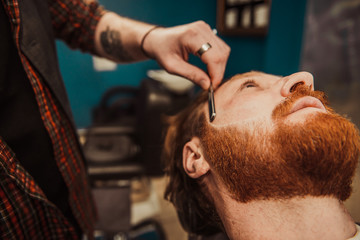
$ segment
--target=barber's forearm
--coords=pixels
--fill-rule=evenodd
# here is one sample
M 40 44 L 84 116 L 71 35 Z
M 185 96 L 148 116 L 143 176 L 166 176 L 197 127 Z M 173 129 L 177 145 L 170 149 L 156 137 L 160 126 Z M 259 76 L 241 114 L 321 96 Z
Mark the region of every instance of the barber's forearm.
M 108 12 L 101 18 L 97 26 L 95 34 L 95 44 L 96 50 L 99 55 L 113 60 L 117 62 L 133 62 L 142 60 L 146 59 L 146 57 L 141 50 L 140 45 L 142 39 L 146 32 L 154 26 L 148 24 L 129 19 L 118 15 L 112 12 Z

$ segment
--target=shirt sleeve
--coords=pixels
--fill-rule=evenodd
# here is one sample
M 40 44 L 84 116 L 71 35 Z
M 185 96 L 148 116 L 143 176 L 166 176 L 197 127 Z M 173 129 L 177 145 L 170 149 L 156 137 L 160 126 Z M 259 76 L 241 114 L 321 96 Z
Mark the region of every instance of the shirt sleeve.
M 96 55 L 94 39 L 96 27 L 100 19 L 105 12 L 102 7 L 94 0 L 48 0 L 49 4 L 49 9 L 53 26 L 55 37 L 60 39 L 67 43 L 68 46 L 74 49 L 79 49 L 85 52 L 89 52 Z

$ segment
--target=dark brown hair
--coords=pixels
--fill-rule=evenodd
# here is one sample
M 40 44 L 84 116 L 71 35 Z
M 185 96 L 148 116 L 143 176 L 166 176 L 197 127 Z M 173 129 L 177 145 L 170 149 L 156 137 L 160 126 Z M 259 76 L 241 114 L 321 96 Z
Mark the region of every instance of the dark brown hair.
M 203 91 L 198 96 L 186 109 L 174 116 L 168 117 L 167 122 L 169 125 L 166 133 L 165 142 L 165 147 L 163 153 L 163 158 L 165 165 L 165 171 L 169 179 L 165 192 L 165 198 L 173 203 L 177 211 L 181 224 L 187 232 L 205 235 L 220 231 L 221 223 L 213 205 L 204 194 L 204 188 L 201 184 L 201 180 L 190 178 L 185 172 L 183 168 L 183 163 L 182 154 L 184 145 L 194 137 L 199 136 L 204 126 L 205 120 L 204 118 L 206 114 L 201 110 L 207 101 L 207 92 Z

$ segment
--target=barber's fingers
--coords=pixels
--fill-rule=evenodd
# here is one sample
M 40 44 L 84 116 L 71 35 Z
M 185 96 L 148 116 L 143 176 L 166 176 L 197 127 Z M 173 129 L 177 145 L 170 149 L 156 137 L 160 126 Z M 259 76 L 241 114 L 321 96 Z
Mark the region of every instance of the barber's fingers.
M 229 48 L 226 44 L 224 45 L 218 45 L 218 48 L 214 47 L 213 47 L 206 52 L 200 57 L 203 62 L 207 65 L 207 70 L 214 87 L 216 89 L 221 82 L 223 78 L 225 71 L 227 62 L 230 52 L 230 46 Z
M 198 21 L 189 24 L 168 28 L 161 28 L 151 32 L 144 43 L 144 47 L 147 53 L 152 56 L 162 66 L 169 72 L 185 77 L 204 88 L 204 89 L 208 89 L 211 81 L 213 82 L 213 87 L 216 88 L 220 83 L 223 77 L 227 60 L 229 55 L 230 49 L 219 37 L 215 35 L 209 25 L 202 21 Z M 208 74 L 197 67 L 188 63 L 188 54 L 195 54 L 204 43 L 208 43 L 212 46 L 209 50 L 202 54 L 201 59 L 207 66 Z
M 219 86 L 223 79 L 224 73 L 225 73 L 226 63 L 222 62 L 220 63 L 213 62 L 209 62 L 207 65 L 208 72 L 214 88 L 215 89 Z
M 201 87 L 202 88 L 206 90 L 209 88 L 210 84 L 210 79 L 208 75 L 204 71 L 197 67 L 189 63 L 182 58 L 180 57 L 174 57 L 166 61 L 163 65 L 164 68 L 170 73 L 182 76 L 190 80 Z
M 195 34 L 193 33 L 189 36 L 190 38 L 186 40 L 187 45 L 190 52 L 196 55 L 198 51 L 202 45 L 207 43 L 211 45 L 211 47 L 199 56 L 200 58 L 207 66 L 208 73 L 213 84 L 213 87 L 216 88 L 221 82 L 223 78 L 227 62 L 230 52 L 230 47 L 221 39 L 216 35 L 214 33 L 210 26 L 204 22 L 199 21 L 192 24 L 195 29 L 197 30 Z

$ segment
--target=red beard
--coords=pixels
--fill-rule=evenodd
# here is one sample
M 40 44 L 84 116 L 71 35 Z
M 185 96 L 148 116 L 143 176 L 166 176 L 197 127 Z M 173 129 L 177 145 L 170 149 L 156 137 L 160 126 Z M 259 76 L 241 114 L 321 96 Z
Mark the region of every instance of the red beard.
M 294 124 L 285 124 L 284 118 L 288 113 L 293 103 L 298 99 L 305 96 L 314 96 L 326 104 L 323 93 L 311 91 L 305 87 L 298 87 L 295 92 L 284 102 L 274 109 L 272 117 L 276 124 L 275 131 L 269 132 L 261 129 L 261 122 L 258 123 L 257 134 L 247 129 L 240 130 L 234 127 L 229 127 L 218 129 L 212 127 L 204 120 L 204 129 L 200 138 L 202 142 L 206 158 L 214 170 L 220 177 L 234 199 L 244 203 L 254 200 L 279 199 L 286 199 L 298 196 L 333 196 L 341 200 L 345 200 L 350 196 L 352 179 L 358 162 L 360 141 L 357 128 L 348 120 L 335 113 L 327 107 L 328 113 L 318 113 L 307 118 L 305 122 Z

